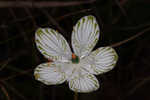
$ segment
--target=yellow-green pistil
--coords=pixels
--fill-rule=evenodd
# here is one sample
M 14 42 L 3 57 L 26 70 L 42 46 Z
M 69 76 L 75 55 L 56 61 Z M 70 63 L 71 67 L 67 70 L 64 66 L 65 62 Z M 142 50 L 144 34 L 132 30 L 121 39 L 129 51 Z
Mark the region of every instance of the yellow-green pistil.
M 72 63 L 77 64 L 79 63 L 79 57 L 74 54 L 72 54 Z

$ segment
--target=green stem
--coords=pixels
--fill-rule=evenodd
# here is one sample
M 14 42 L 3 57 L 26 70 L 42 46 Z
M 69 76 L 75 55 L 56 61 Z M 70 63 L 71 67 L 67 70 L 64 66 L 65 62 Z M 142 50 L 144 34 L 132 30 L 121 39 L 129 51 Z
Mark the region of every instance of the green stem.
M 76 91 L 74 95 L 74 100 L 78 100 L 78 93 Z

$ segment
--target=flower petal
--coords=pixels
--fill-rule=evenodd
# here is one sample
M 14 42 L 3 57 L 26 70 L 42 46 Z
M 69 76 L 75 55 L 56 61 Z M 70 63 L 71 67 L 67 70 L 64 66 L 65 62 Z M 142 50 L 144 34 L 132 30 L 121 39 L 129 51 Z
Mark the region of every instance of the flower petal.
M 88 65 L 86 66 L 82 66 L 91 73 L 94 74 L 98 75 L 99 74 L 103 74 L 101 73 L 107 72 L 114 68 L 114 66 L 115 66 L 118 59 L 118 56 L 114 49 L 110 47 L 103 47 L 99 48 L 92 52 L 89 56 L 84 59 L 84 63 Z
M 61 84 L 62 83 L 66 80 L 65 76 L 65 72 L 64 74 L 60 69 L 60 67 L 61 67 L 59 63 L 52 62 L 54 63 L 45 63 L 38 65 L 35 69 L 34 73 L 35 79 L 42 82 L 47 85 Z
M 46 58 L 51 59 L 54 61 L 58 60 L 63 61 L 69 61 L 67 60 L 71 59 L 71 54 L 72 54 L 69 46 L 67 42 L 63 36 L 54 30 L 50 28 L 40 28 L 36 31 L 35 40 L 37 47 L 39 50 Z
M 100 30 L 97 22 L 95 17 L 91 15 L 87 16 L 86 16 L 80 19 L 77 23 L 73 29 L 72 36 L 72 43 L 73 49 L 75 53 L 75 54 L 81 58 L 89 54 L 96 44 L 99 38 L 99 34 Z
M 69 88 L 74 91 L 77 92 L 86 93 L 96 91 L 99 87 L 99 83 L 97 79 L 94 75 L 90 74 L 85 74 L 79 77 L 77 77 L 69 81 Z

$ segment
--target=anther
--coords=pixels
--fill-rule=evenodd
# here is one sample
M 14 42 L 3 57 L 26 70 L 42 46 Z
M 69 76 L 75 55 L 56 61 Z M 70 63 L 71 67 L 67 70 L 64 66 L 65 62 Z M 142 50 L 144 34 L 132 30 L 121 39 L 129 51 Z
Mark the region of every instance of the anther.
M 77 56 L 73 53 L 72 54 L 72 63 L 76 63 L 75 64 L 79 63 L 79 57 Z

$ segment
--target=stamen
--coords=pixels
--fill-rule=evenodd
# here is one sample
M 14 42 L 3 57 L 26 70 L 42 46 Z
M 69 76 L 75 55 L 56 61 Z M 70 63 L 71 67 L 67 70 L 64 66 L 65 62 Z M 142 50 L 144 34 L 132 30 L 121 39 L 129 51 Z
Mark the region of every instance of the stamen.
M 50 66 L 53 61 L 50 59 L 48 59 L 48 66 Z
M 77 64 L 79 63 L 79 57 L 77 56 L 73 53 L 72 54 L 72 63 Z
M 72 54 L 72 59 L 75 59 L 76 57 L 76 56 L 73 52 Z
M 48 62 L 54 62 L 50 59 L 48 59 Z

